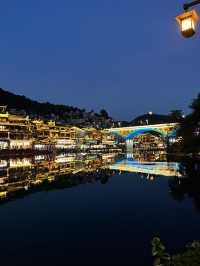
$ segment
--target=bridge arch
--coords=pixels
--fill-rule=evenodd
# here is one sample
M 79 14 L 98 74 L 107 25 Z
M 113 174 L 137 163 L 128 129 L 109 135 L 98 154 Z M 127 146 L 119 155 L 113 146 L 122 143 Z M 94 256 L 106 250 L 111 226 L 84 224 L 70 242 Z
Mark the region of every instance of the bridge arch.
M 137 129 L 127 135 L 126 138 L 128 140 L 134 139 L 137 136 L 144 133 L 150 133 L 150 134 L 162 137 L 164 137 L 164 134 L 160 131 L 156 129 L 150 128 L 141 128 Z
M 169 133 L 168 136 L 170 138 L 176 138 L 177 136 L 177 130 L 175 129 Z

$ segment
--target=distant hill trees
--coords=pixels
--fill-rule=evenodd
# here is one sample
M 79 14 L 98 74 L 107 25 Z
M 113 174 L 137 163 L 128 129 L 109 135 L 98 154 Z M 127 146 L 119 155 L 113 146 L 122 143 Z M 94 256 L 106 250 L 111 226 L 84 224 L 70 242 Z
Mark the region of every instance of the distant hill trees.
M 86 112 L 85 109 L 81 109 L 76 107 L 66 105 L 56 104 L 52 104 L 48 102 L 42 103 L 28 98 L 24 96 L 14 94 L 1 88 L 0 89 L 0 105 L 6 105 L 9 111 L 11 112 L 15 111 L 20 113 L 20 110 L 24 115 L 28 115 L 32 118 L 41 118 L 45 120 L 49 120 L 52 119 L 58 122 L 69 124 L 84 125 L 90 125 L 94 126 L 99 125 L 100 127 L 107 123 L 111 123 L 112 119 L 109 116 L 106 110 L 102 109 L 99 114 L 92 111 L 90 112 Z
M 51 113 L 58 114 L 56 115 L 62 116 L 67 112 L 78 112 L 82 113 L 84 111 L 80 109 L 75 107 L 62 105 L 52 104 L 48 102 L 42 103 L 32 100 L 24 96 L 16 95 L 0 88 L 0 105 L 6 105 L 10 109 L 16 109 L 21 110 L 21 109 L 25 110 L 28 114 L 32 114 L 45 115 Z
M 179 110 L 172 110 L 169 115 L 171 120 L 171 121 L 178 122 L 182 122 L 184 117 L 183 111 L 178 109 Z
M 154 124 L 158 124 L 167 123 L 176 122 L 174 118 L 170 115 L 164 115 L 158 114 L 149 113 L 139 116 L 130 122 L 130 125 L 134 126 L 135 125 L 139 125 Z

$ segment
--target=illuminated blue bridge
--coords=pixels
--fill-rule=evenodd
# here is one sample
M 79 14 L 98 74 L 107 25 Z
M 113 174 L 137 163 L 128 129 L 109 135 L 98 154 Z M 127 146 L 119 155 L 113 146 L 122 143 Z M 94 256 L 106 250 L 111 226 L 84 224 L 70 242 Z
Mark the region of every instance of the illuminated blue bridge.
M 159 136 L 165 141 L 171 139 L 176 139 L 177 128 L 178 129 L 179 128 L 179 124 L 177 123 L 168 123 L 166 124 L 158 124 L 150 125 L 138 126 L 126 127 L 114 128 L 108 129 L 109 132 L 117 135 L 122 137 L 127 140 L 126 141 L 127 147 L 132 146 L 133 144 L 133 139 L 140 134 L 149 133 L 153 135 Z
M 160 136 L 164 138 L 169 137 L 176 137 L 176 132 L 179 125 L 178 123 L 170 123 L 166 124 L 159 124 L 140 126 L 124 127 L 116 128 L 112 128 L 107 130 L 112 133 L 123 137 L 127 139 L 132 139 L 137 136 L 144 133 L 149 133 Z

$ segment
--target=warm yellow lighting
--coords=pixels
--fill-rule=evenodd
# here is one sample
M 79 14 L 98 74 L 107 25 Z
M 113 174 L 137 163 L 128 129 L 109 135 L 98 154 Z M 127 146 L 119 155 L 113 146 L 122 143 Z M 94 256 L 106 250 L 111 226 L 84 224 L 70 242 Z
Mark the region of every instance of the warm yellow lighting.
M 191 17 L 189 17 L 181 21 L 182 25 L 181 24 L 182 30 L 182 31 L 186 31 L 191 29 L 191 27 L 194 31 L 195 29 L 195 27 L 194 22 Z
M 199 17 L 196 11 L 194 10 L 187 12 L 180 15 L 176 17 L 176 19 L 178 22 L 180 26 L 181 31 L 183 36 L 188 38 L 193 36 L 195 34 L 196 30 L 196 24 L 199 18 Z
M 0 194 L 0 198 L 8 196 L 7 195 L 7 191 L 1 191 Z
M 14 168 L 27 167 L 31 167 L 32 165 L 31 159 L 10 159 L 9 162 L 10 168 Z

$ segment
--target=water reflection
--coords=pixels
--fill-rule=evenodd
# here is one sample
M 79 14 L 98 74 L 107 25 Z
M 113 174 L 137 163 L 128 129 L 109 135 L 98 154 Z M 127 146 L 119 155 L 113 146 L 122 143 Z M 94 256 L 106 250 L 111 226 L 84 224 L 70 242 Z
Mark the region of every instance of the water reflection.
M 140 153 L 138 154 L 126 154 L 126 158 L 123 159 L 110 166 L 110 169 L 120 171 L 137 173 L 142 177 L 144 177 L 150 180 L 154 180 L 157 176 L 176 176 L 180 177 L 182 176 L 180 172 L 180 164 L 176 162 L 168 162 L 167 159 L 167 155 L 164 153 Z
M 36 256 L 37 260 L 41 257 L 45 258 L 46 264 L 51 263 L 52 258 L 62 258 L 70 263 L 80 265 L 83 261 L 88 265 L 95 265 L 100 250 L 102 250 L 99 265 L 104 265 L 110 257 L 109 263 L 124 265 L 129 260 L 137 265 L 141 265 L 140 260 L 146 259 L 143 265 L 151 265 L 151 239 L 156 235 L 160 235 L 162 239 L 168 239 L 170 247 L 175 248 L 182 246 L 191 239 L 199 239 L 199 217 L 186 199 L 191 198 L 195 209 L 200 209 L 200 195 L 199 166 L 198 160 L 187 158 L 178 163 L 176 158 L 171 158 L 163 152 L 159 153 L 152 153 L 122 154 L 100 154 L 74 153 L 51 156 L 40 155 L 28 158 L 16 158 L 0 159 L 0 186 L 1 204 L 6 203 L 11 200 L 16 204 L 8 204 L 1 207 L 1 216 L 2 238 L 1 254 L 13 260 L 15 265 L 15 254 L 20 254 L 24 261 L 30 262 L 30 258 Z M 44 197 L 44 191 L 51 191 L 57 189 L 56 193 L 49 193 Z M 91 253 L 87 251 L 91 249 L 95 259 L 91 258 Z M 27 236 L 31 243 L 30 248 L 27 243 Z M 87 249 L 83 249 L 87 238 Z M 9 218 L 16 213 L 14 220 Z M 26 197 L 30 194 L 34 194 L 34 197 Z M 22 201 L 17 201 L 22 197 L 26 199 Z M 148 179 L 141 182 L 140 178 Z M 79 187 L 83 183 L 84 189 Z M 88 255 L 83 258 L 83 253 Z M 88 186 L 88 182 L 94 184 Z M 73 187 L 75 189 L 64 189 Z
M 184 200 L 186 196 L 192 197 L 195 206 L 200 210 L 200 164 L 198 159 L 194 158 L 188 158 L 181 160 L 183 162 L 169 161 L 168 157 L 164 152 L 160 153 L 151 152 L 153 153 L 147 153 L 127 154 L 123 155 L 114 153 L 110 154 L 95 154 L 79 153 L 61 154 L 53 156 L 39 155 L 28 158 L 18 158 L 0 159 L 0 198 L 4 200 L 13 198 L 37 191 L 76 186 L 80 184 L 99 181 L 103 184 L 106 184 L 111 176 L 115 174 L 124 172 L 135 173 L 140 177 L 153 181 L 160 176 L 170 177 L 168 183 L 170 190 L 170 195 L 176 200 L 180 201 Z
M 173 198 L 174 199 L 180 202 L 188 198 L 191 198 L 194 206 L 196 209 L 200 211 L 200 162 L 199 158 L 191 158 L 187 157 L 183 159 L 182 160 L 179 167 L 182 178 L 178 177 L 173 177 L 168 180 L 168 184 L 170 189 L 170 193 Z
M 104 184 L 108 176 L 115 172 L 108 170 L 108 165 L 114 163 L 119 154 L 81 154 L 61 154 L 54 156 L 39 155 L 31 158 L 19 158 L 3 160 L 0 160 L 0 199 L 10 199 L 17 196 L 22 196 L 33 191 L 36 191 L 74 186 L 80 184 L 100 180 Z

